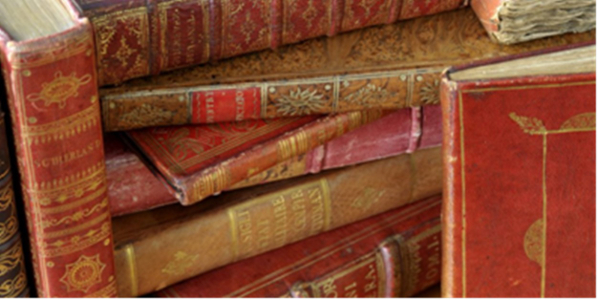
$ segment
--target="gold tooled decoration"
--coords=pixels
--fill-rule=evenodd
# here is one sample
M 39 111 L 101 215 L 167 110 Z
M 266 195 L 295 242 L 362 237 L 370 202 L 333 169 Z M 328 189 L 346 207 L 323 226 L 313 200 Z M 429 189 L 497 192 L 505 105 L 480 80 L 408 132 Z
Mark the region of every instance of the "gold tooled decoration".
M 440 103 L 439 88 L 439 83 L 440 83 L 438 79 L 436 79 L 432 82 L 426 82 L 420 89 L 419 94 L 421 101 L 422 104 L 425 105 L 437 104 Z
M 6 280 L 0 284 L 0 297 L 7 298 L 13 298 L 18 296 L 27 286 L 27 279 L 23 268 L 21 271 L 15 278 Z
M 53 227 L 64 224 L 68 225 L 69 224 L 80 221 L 86 218 L 108 206 L 108 199 L 104 198 L 102 201 L 89 208 L 82 209 L 75 212 L 67 216 L 57 219 L 41 220 L 41 227 L 44 229 L 51 227 Z
M 293 116 L 306 115 L 326 111 L 326 100 L 322 94 L 319 94 L 317 90 L 312 91 L 309 89 L 303 90 L 299 86 L 297 90 L 291 91 L 288 95 L 284 95 L 280 98 L 274 100 L 278 115 L 287 116 Z
M 5 242 L 11 238 L 18 230 L 18 221 L 14 211 L 13 209 L 12 215 L 4 222 L 0 223 L 0 244 Z
M 40 93 L 34 93 L 27 96 L 27 100 L 34 102 L 41 100 L 43 100 L 46 107 L 56 103 L 62 110 L 66 105 L 66 100 L 72 97 L 77 97 L 79 88 L 82 85 L 90 83 L 92 78 L 91 74 L 86 74 L 78 78 L 74 72 L 67 76 L 63 76 L 61 71 L 57 71 L 54 76 L 54 80 L 46 83 L 42 83 L 42 89 Z
M 171 275 L 180 275 L 185 273 L 186 269 L 192 265 L 199 257 L 199 254 L 191 255 L 182 251 L 177 251 L 174 256 L 174 260 L 170 261 L 160 272 Z
M 4 211 L 8 208 L 10 207 L 13 202 L 13 198 L 14 194 L 12 187 L 12 182 L 10 182 L 4 186 L 0 191 L 0 211 Z
M 141 105 L 136 107 L 130 111 L 124 114 L 120 118 L 119 123 L 123 123 L 132 126 L 148 126 L 154 124 L 164 124 L 168 122 L 173 119 L 174 112 L 161 108 L 152 105 L 147 103 Z
M 372 83 L 368 83 L 363 87 L 356 91 L 350 94 L 345 97 L 344 102 L 355 105 L 358 105 L 364 108 L 374 108 L 378 107 L 383 103 L 394 96 L 395 93 L 390 93 L 384 88 L 376 85 Z
M 60 282 L 64 283 L 67 288 L 67 292 L 80 291 L 87 293 L 91 287 L 102 282 L 102 273 L 106 266 L 106 264 L 102 263 L 98 253 L 94 256 L 88 256 L 82 255 L 73 263 L 67 264 L 65 274 L 60 278 Z
M 532 134 L 541 134 L 546 132 L 546 128 L 541 120 L 537 119 L 538 118 L 530 117 L 520 116 L 515 113 L 509 113 L 509 117 L 518 124 L 525 133 Z
M 573 129 L 584 130 L 595 130 L 596 126 L 596 112 L 585 113 L 579 114 L 570 118 L 561 125 L 560 130 L 569 130 Z
M 15 243 L 5 252 L 0 255 L 0 276 L 3 276 L 20 265 L 24 267 L 23 253 L 20 241 Z
M 543 243 L 543 219 L 538 219 L 529 227 L 525 234 L 523 246 L 526 254 L 529 259 L 541 265 L 542 263 L 542 259 L 543 249 L 542 251 Z

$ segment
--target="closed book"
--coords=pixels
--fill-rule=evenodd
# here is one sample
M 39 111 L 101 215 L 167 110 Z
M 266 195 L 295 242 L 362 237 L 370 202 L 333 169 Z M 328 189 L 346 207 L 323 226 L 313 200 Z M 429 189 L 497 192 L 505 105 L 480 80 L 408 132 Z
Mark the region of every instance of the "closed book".
M 442 288 L 445 297 L 595 297 L 596 277 L 596 210 L 595 87 L 595 45 L 585 45 L 450 69 L 442 83 L 442 101 L 444 117 L 444 148 L 443 269 Z
M 583 32 L 595 28 L 596 18 L 596 0 L 577 0 L 573 1 L 563 0 L 471 0 L 471 6 L 488 32 L 489 36 L 497 42 L 505 44 L 512 44 L 570 32 Z
M 437 196 L 360 221 L 304 240 L 267 253 L 220 268 L 167 288 L 154 294 L 160 297 L 182 297 L 186 298 L 209 297 L 341 297 L 373 298 L 404 297 L 412 296 L 439 282 L 441 262 L 441 228 L 440 221 L 441 197 Z
M 185 0 L 73 0 L 82 8 L 83 14 L 90 19 L 95 32 L 99 85 L 116 84 L 128 79 L 157 73 L 181 67 L 204 63 L 263 49 L 273 48 L 320 36 L 329 36 L 356 29 L 455 9 L 465 5 L 469 1 L 463 0 L 414 0 L 406 1 L 384 0 L 355 1 L 323 0 L 260 0 L 248 2 L 244 0 L 221 0 L 207 1 Z
M 424 108 L 409 108 L 397 111 L 345 134 L 307 152 L 282 162 L 260 173 L 256 174 L 233 185 L 228 189 L 236 189 L 299 176 L 324 170 L 352 165 L 414 151 L 415 149 L 440 146 L 442 138 L 441 117 L 440 106 L 428 106 Z M 107 176 L 111 213 L 115 217 L 178 202 L 167 187 L 163 185 L 152 170 L 145 165 L 140 156 L 125 146 L 115 134 L 106 134 L 105 143 Z
M 68 1 L 2 1 L 0 3 L 0 47 L 3 76 L 6 86 L 22 192 L 25 206 L 31 245 L 31 255 L 38 297 L 99 297 L 116 296 L 116 281 L 114 275 L 114 257 L 110 214 L 107 199 L 101 122 L 92 29 L 87 19 L 81 17 Z
M 16 200 L 13 188 L 13 174 L 11 166 L 4 113 L 0 112 L 0 297 L 5 298 L 26 297 L 30 297 L 30 287 L 27 279 L 25 259 L 21 238 Z M 4 97 L 2 88 L 0 86 L 0 97 Z
M 222 123 L 200 126 L 159 127 L 127 132 L 127 136 L 151 162 L 159 172 L 160 176 L 172 189 L 178 200 L 184 205 L 190 205 L 229 188 L 239 182 L 268 169 L 291 158 L 304 154 L 308 151 L 348 132 L 377 119 L 391 112 L 371 111 L 362 111 L 328 116 L 319 118 L 311 116 L 299 118 L 291 118 Z
M 219 267 L 281 247 L 407 204 L 411 202 L 438 194 L 441 190 L 441 160 L 439 148 L 432 148 L 352 167 L 327 171 L 301 178 L 286 180 L 253 188 L 223 193 L 219 196 L 189 207 L 174 205 L 113 219 L 116 244 L 115 252 L 119 296 L 133 296 L 153 292 Z
M 398 109 L 439 103 L 438 90 L 442 70 L 452 65 L 467 63 L 477 60 L 595 39 L 595 33 L 573 34 L 509 47 L 491 42 L 474 13 L 469 8 L 456 11 L 352 32 L 333 37 L 311 40 L 275 51 L 264 51 L 211 64 L 177 71 L 150 78 L 135 80 L 116 87 L 106 87 L 100 91 L 103 114 L 104 131 L 116 131 L 155 126 L 210 123 L 334 113 L 372 109 Z M 419 1 L 401 1 L 406 3 Z

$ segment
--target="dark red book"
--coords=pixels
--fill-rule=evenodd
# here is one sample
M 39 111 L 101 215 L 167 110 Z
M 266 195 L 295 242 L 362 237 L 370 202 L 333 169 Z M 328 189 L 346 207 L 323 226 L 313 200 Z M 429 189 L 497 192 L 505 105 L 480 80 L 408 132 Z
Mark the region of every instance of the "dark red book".
M 585 45 L 451 69 L 443 81 L 441 94 L 444 116 L 444 146 L 443 275 L 443 295 L 447 297 L 595 297 L 596 291 L 596 210 L 595 128 L 596 124 L 595 45 Z
M 454 9 L 465 5 L 467 0 L 414 0 L 406 1 L 384 0 L 353 1 L 325 0 L 257 0 L 248 2 L 244 0 L 223 0 L 203 1 L 181 0 L 75 0 L 82 9 L 83 14 L 91 20 L 95 32 L 98 72 L 100 85 L 119 83 L 127 79 L 154 74 L 163 71 L 239 55 L 244 53 L 276 47 L 316 37 L 335 34 L 369 26 L 383 24 Z
M 329 169 L 351 165 L 411 152 L 419 148 L 439 146 L 441 142 L 441 113 L 440 106 L 428 106 L 424 108 L 412 108 L 400 110 L 337 138 L 304 154 L 289 159 L 271 168 L 250 177 L 230 187 L 232 189 L 257 185 Z M 139 156 L 123 144 L 115 134 L 107 134 L 105 139 L 108 188 L 112 216 L 128 214 L 178 202 L 169 190 L 143 162 Z
M 411 296 L 437 283 L 440 278 L 440 267 L 441 233 L 440 217 L 441 197 L 433 197 L 402 208 L 396 209 L 284 247 L 276 250 L 223 267 L 170 287 L 154 294 L 161 297 L 369 297 L 400 297 Z

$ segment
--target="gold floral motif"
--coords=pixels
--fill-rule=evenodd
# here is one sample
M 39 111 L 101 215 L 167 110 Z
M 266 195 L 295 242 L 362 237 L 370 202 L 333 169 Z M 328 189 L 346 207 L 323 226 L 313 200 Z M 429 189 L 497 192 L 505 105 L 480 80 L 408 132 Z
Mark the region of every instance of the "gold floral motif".
M 5 211 L 7 208 L 12 207 L 14 194 L 12 187 L 12 182 L 10 182 L 4 186 L 0 191 L 0 211 Z
M 43 105 L 47 107 L 55 103 L 59 105 L 59 108 L 63 109 L 66 105 L 66 100 L 72 97 L 78 96 L 78 90 L 80 86 L 91 82 L 92 77 L 89 73 L 78 78 L 74 72 L 67 76 L 63 76 L 61 71 L 57 71 L 54 76 L 54 80 L 48 83 L 42 83 L 42 91 L 39 93 L 34 93 L 27 96 L 27 100 L 34 102 L 41 100 L 45 101 Z
M 67 288 L 67 292 L 80 291 L 87 293 L 91 287 L 102 282 L 102 273 L 106 266 L 106 265 L 100 261 L 99 253 L 94 256 L 90 256 L 82 255 L 73 263 L 66 265 L 66 273 L 61 277 L 60 282 L 64 283 Z
M 41 243 L 44 249 L 44 255 L 47 257 L 54 257 L 72 253 L 84 249 L 105 239 L 111 234 L 111 227 L 109 222 L 105 222 L 98 228 L 92 229 L 81 235 L 76 235 L 64 240 L 60 239 L 50 243 L 46 242 Z
M 289 116 L 307 115 L 325 110 L 326 106 L 326 101 L 323 94 L 319 94 L 317 90 L 310 91 L 310 88 L 303 90 L 299 86 L 297 90 L 291 91 L 288 95 L 284 95 L 280 98 L 274 100 L 274 106 L 276 107 L 278 115 Z
M 171 136 L 167 138 L 158 138 L 159 141 L 162 141 L 168 150 L 173 156 L 179 160 L 183 159 L 186 155 L 190 152 L 197 154 L 201 153 L 205 150 L 205 146 L 211 147 L 212 145 L 207 145 L 198 140 L 194 139 L 190 137 L 190 132 L 188 128 L 182 128 L 173 132 Z
M 523 246 L 526 254 L 529 259 L 541 265 L 542 264 L 543 244 L 543 219 L 538 219 L 529 227 L 525 234 Z
M 392 95 L 385 88 L 377 86 L 369 82 L 365 87 L 363 87 L 356 91 L 346 96 L 344 101 L 350 104 L 357 105 L 361 106 L 365 108 L 375 108 L 380 106 L 380 104 L 388 100 Z
M 172 111 L 157 107 L 147 103 L 145 103 L 140 106 L 136 107 L 130 111 L 122 115 L 119 121 L 126 124 L 130 124 L 134 126 L 141 125 L 164 124 L 171 120 L 174 115 Z
M 303 19 L 307 24 L 307 28 L 311 28 L 312 26 L 313 20 L 317 17 L 318 11 L 314 6 L 313 1 L 314 0 L 309 0 L 308 5 L 308 6 L 303 12 L 301 15 Z
M 13 212 L 11 216 L 4 222 L 0 223 L 0 244 L 5 242 L 10 239 L 13 235 L 17 233 L 18 229 L 18 222 L 17 218 L 14 214 L 14 209 Z
M 580 130 L 595 130 L 596 126 L 596 112 L 585 113 L 579 114 L 570 118 L 561 125 L 560 130 L 569 130 L 573 129 Z
M 419 94 L 421 101 L 422 105 L 425 105 L 436 104 L 440 103 L 439 90 L 439 83 L 440 83 L 438 79 L 436 79 L 432 82 L 426 82 L 420 89 Z
M 179 275 L 184 274 L 187 268 L 188 268 L 199 258 L 199 254 L 191 255 L 181 251 L 177 251 L 174 256 L 174 260 L 170 261 L 161 271 L 166 274 L 173 275 Z
M 525 133 L 532 134 L 541 134 L 546 133 L 546 128 L 541 120 L 537 119 L 538 118 L 530 117 L 520 116 L 515 113 L 509 113 L 509 117 L 518 124 Z
M 18 296 L 27 286 L 27 281 L 26 276 L 22 268 L 21 271 L 15 278 L 6 280 L 0 284 L 0 297 L 7 298 L 13 298 Z

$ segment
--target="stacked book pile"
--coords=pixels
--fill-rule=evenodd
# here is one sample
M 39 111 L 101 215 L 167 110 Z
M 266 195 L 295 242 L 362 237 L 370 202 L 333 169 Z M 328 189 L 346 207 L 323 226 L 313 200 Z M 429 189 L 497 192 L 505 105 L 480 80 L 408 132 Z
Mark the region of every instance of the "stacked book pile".
M 389 297 L 413 296 L 442 284 L 442 295 L 479 297 L 498 296 L 595 296 L 595 0 L 0 0 L 0 55 L 6 90 L 1 92 L 3 110 L 9 113 L 0 131 L 0 296 L 81 297 Z

